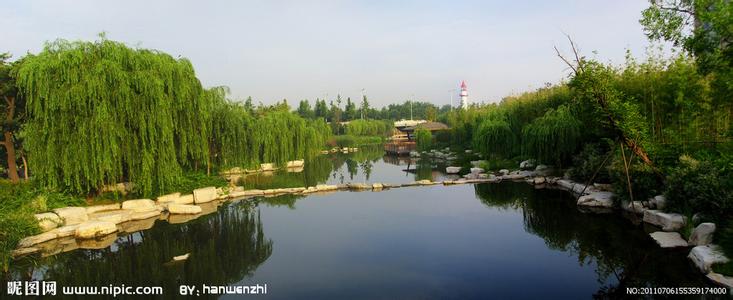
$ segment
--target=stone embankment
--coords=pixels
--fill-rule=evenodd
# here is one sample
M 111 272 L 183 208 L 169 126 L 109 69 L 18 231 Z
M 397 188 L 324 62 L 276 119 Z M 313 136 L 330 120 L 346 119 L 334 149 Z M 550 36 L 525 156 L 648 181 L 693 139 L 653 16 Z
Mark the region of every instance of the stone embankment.
M 13 253 L 15 257 L 37 253 L 47 256 L 76 249 L 100 249 L 111 245 L 116 239 L 116 233 L 130 233 L 151 228 L 157 220 L 164 220 L 174 224 L 183 223 L 214 212 L 226 201 L 237 201 L 254 197 L 270 197 L 288 194 L 302 195 L 328 193 L 339 191 L 382 191 L 387 189 L 418 186 L 494 183 L 505 181 L 516 181 L 529 183 L 539 189 L 548 188 L 565 190 L 576 196 L 578 207 L 601 213 L 609 212 L 616 208 L 613 194 L 608 185 L 578 183 L 571 180 L 548 175 L 551 169 L 539 164 L 534 170 L 511 171 L 504 169 L 494 174 L 486 173 L 482 168 L 475 166 L 461 178 L 439 182 L 423 180 L 400 184 L 378 183 L 354 183 L 335 185 L 320 184 L 315 186 L 258 190 L 245 190 L 241 187 L 227 188 L 206 187 L 194 190 L 192 194 L 184 195 L 177 193 L 159 196 L 155 201 L 148 199 L 127 200 L 121 203 L 84 207 L 67 207 L 36 215 L 43 233 L 22 239 Z M 711 244 L 715 227 L 714 223 L 702 223 L 695 228 L 686 242 L 678 231 L 686 226 L 687 218 L 679 214 L 662 212 L 666 202 L 662 195 L 652 199 L 621 204 L 621 208 L 633 214 L 641 215 L 644 222 L 660 227 L 661 231 L 651 233 L 650 237 L 663 248 L 692 247 L 688 257 L 706 276 L 716 283 L 728 287 L 733 287 L 733 278 L 711 272 L 711 265 L 728 261 L 718 246 Z M 447 173 L 458 173 L 461 169 L 457 167 L 448 167 Z M 531 163 L 523 162 L 525 169 Z

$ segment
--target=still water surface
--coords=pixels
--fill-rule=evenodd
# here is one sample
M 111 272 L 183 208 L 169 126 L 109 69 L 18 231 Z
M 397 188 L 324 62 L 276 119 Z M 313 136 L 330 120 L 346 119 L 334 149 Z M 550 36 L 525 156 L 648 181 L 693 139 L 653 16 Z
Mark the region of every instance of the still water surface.
M 108 248 L 76 250 L 33 261 L 25 260 L 13 264 L 4 279 L 24 279 L 55 280 L 59 286 L 93 285 L 163 286 L 166 298 L 178 297 L 179 285 L 236 285 L 267 284 L 267 298 L 281 299 L 466 298 L 519 299 L 523 298 L 580 299 L 624 295 L 626 287 L 708 286 L 701 276 L 695 272 L 685 258 L 686 251 L 660 250 L 640 226 L 635 226 L 618 214 L 588 214 L 579 212 L 568 193 L 552 190 L 537 190 L 524 183 L 491 184 L 400 188 L 379 192 L 342 192 L 319 195 L 260 198 L 224 204 L 214 213 L 180 225 L 158 220 L 153 228 L 119 237 Z M 239 180 L 248 187 L 300 186 L 320 183 L 363 182 L 409 182 L 418 179 L 440 179 L 447 176 L 433 170 L 434 164 L 384 158 L 377 152 L 323 157 L 308 162 L 303 172 L 266 176 L 258 175 Z M 191 253 L 186 263 L 169 263 L 172 256 Z

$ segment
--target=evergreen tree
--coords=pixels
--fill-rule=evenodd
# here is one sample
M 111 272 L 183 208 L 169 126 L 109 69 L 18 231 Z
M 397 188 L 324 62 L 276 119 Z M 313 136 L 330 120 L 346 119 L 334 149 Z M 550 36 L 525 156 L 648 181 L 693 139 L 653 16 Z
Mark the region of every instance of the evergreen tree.
M 304 118 L 311 119 L 313 119 L 315 115 L 308 100 L 306 99 L 305 99 L 300 101 L 299 106 L 297 111 L 300 116 Z
M 356 109 L 356 105 L 351 101 L 350 97 L 348 97 L 346 103 L 344 113 L 344 120 L 348 121 L 356 119 L 357 115 Z

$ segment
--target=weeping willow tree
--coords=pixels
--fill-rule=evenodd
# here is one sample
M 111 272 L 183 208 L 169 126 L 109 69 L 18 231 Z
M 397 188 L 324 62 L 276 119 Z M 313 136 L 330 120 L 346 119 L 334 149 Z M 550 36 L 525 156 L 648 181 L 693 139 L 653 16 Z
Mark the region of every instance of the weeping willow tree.
M 422 128 L 418 128 L 415 132 L 416 140 L 416 144 L 419 151 L 427 151 L 431 148 L 432 142 L 432 135 L 430 131 L 426 129 Z
M 479 125 L 474 137 L 474 147 L 484 154 L 491 155 L 498 155 L 508 157 L 512 155 L 518 143 L 518 138 L 504 113 L 495 112 L 488 115 Z
M 562 160 L 570 157 L 575 151 L 581 138 L 581 123 L 573 115 L 569 108 L 565 105 L 561 105 L 556 109 L 550 109 L 541 117 L 537 118 L 523 128 L 522 132 L 523 152 L 527 155 L 532 156 L 541 161 L 546 162 L 552 162 L 561 165 Z
M 36 55 L 28 55 L 18 71 L 17 85 L 27 101 L 28 120 L 23 133 L 31 170 L 36 177 L 50 187 L 80 193 L 88 193 L 106 184 L 130 180 L 144 195 L 150 195 L 176 181 L 183 167 L 204 161 L 208 156 L 207 142 L 210 131 L 210 97 L 202 97 L 203 90 L 190 62 L 185 59 L 175 59 L 167 54 L 151 50 L 130 48 L 121 43 L 107 40 L 103 36 L 98 42 L 72 42 L 61 40 L 46 44 L 43 51 Z
M 331 133 L 330 128 L 323 120 L 306 120 L 291 112 L 280 110 L 265 110 L 259 111 L 257 116 L 252 116 L 245 107 L 237 103 L 226 101 L 226 89 L 217 88 L 206 91 L 207 95 L 213 99 L 215 117 L 212 121 L 212 133 L 210 143 L 210 151 L 213 163 L 220 168 L 240 167 L 251 168 L 258 167 L 260 163 L 275 163 L 282 166 L 287 161 L 310 157 L 323 147 Z

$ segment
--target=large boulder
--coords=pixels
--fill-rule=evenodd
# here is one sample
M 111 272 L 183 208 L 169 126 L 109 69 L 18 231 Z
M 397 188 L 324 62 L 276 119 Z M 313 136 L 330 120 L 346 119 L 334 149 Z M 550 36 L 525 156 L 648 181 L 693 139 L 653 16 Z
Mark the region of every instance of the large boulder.
M 194 199 L 194 203 L 198 204 L 201 203 L 205 203 L 213 201 L 217 199 L 218 197 L 218 193 L 216 188 L 214 187 L 204 187 L 206 188 L 195 189 L 193 192 Z
M 179 204 L 193 204 L 194 202 L 194 195 L 192 194 L 188 194 L 178 197 L 174 202 L 174 203 Z
M 650 235 L 660 247 L 665 248 L 681 247 L 685 247 L 689 244 L 682 238 L 680 234 L 676 232 L 665 232 L 659 231 L 661 232 L 654 232 L 650 234 Z
M 660 210 L 665 208 L 666 206 L 666 198 L 662 195 L 657 195 L 649 201 L 655 209 Z
M 260 171 L 266 172 L 270 171 L 274 171 L 275 169 L 274 164 L 270 163 L 262 163 L 260 167 Z
M 605 207 L 609 208 L 613 207 L 613 198 L 614 194 L 610 192 L 595 192 L 588 195 L 585 195 L 578 198 L 577 205 L 581 206 L 600 207 Z
M 714 233 L 716 229 L 716 225 L 713 223 L 701 223 L 694 229 L 690 236 L 689 241 L 689 245 L 694 246 L 708 245 L 708 244 L 712 243 Z
M 18 243 L 17 248 L 25 248 L 29 247 L 45 242 L 55 239 L 58 237 L 57 233 L 54 231 L 47 232 L 32 236 L 21 239 Z
M 330 191 L 337 190 L 338 188 L 338 186 L 334 185 L 318 184 L 320 185 L 316 185 L 316 187 L 317 191 L 321 192 L 322 191 Z
M 79 225 L 76 229 L 75 233 L 75 237 L 79 239 L 90 239 L 104 236 L 108 235 L 117 231 L 117 227 L 115 223 L 111 222 L 103 221 L 88 221 Z
M 288 161 L 286 165 L 287 168 L 296 168 L 303 167 L 304 165 L 304 160 L 296 160 L 292 161 Z
M 76 224 L 72 225 L 68 225 L 57 228 L 52 231 L 58 235 L 58 238 L 73 236 L 79 224 Z
M 670 213 L 665 213 L 661 211 L 657 210 L 646 210 L 644 212 L 643 221 L 660 227 L 665 231 L 676 231 L 684 227 L 686 223 L 686 218 L 680 214 Z
M 714 272 L 711 272 L 706 275 L 706 277 L 715 283 L 720 286 L 727 287 L 730 295 L 733 295 L 733 277 L 730 277 L 719 274 Z
M 156 217 L 160 217 L 161 213 L 156 207 L 156 209 L 148 211 L 133 212 L 130 216 L 130 220 L 134 221 L 139 220 L 144 220 Z
M 456 174 L 460 172 L 461 168 L 462 167 L 458 167 L 450 166 L 451 167 L 446 167 L 446 173 L 449 174 Z
M 526 160 L 521 162 L 519 167 L 524 170 L 525 169 L 531 169 L 535 167 L 535 163 L 534 160 Z
M 56 214 L 51 212 L 46 212 L 48 213 L 34 214 L 35 218 L 39 221 L 39 226 L 43 232 L 47 232 L 56 228 L 63 223 L 62 219 Z
M 707 245 L 703 246 L 697 246 L 692 249 L 689 254 L 688 257 L 693 263 L 702 273 L 706 274 L 710 271 L 713 264 L 723 263 L 727 263 L 729 260 L 723 253 L 721 249 L 716 245 Z
M 469 169 L 472 174 L 476 174 L 485 173 L 485 170 L 482 168 L 478 167 L 474 167 Z
M 172 214 L 197 214 L 202 212 L 202 208 L 200 206 L 183 204 L 170 204 L 168 207 L 169 212 Z
M 107 222 L 111 222 L 115 224 L 120 224 L 131 220 L 131 216 L 133 212 L 132 210 L 123 210 L 117 209 L 119 210 L 104 211 L 95 213 L 90 215 L 90 220 L 103 221 Z
M 165 195 L 164 195 L 157 197 L 156 201 L 159 203 L 174 203 L 181 197 L 181 193 L 179 192 L 175 192 L 177 193 L 173 193 Z
M 111 204 L 97 205 L 86 207 L 86 213 L 89 215 L 98 212 L 103 211 L 116 210 L 120 209 L 121 205 L 118 203 L 115 203 Z
M 643 214 L 646 209 L 643 205 L 641 201 L 635 201 L 631 202 L 626 202 L 623 204 L 623 208 L 627 211 L 637 214 Z
M 372 185 L 372 189 L 376 191 L 379 191 L 383 189 L 384 187 L 385 186 L 381 183 L 373 183 Z
M 63 208 L 59 208 L 52 210 L 64 221 L 65 225 L 70 225 L 82 223 L 88 220 L 88 216 L 84 207 L 65 207 Z
M 123 202 L 121 208 L 125 210 L 130 210 L 136 212 L 144 212 L 153 210 L 157 210 L 157 206 L 156 206 L 155 202 L 149 199 L 138 199 L 134 200 L 128 200 Z

